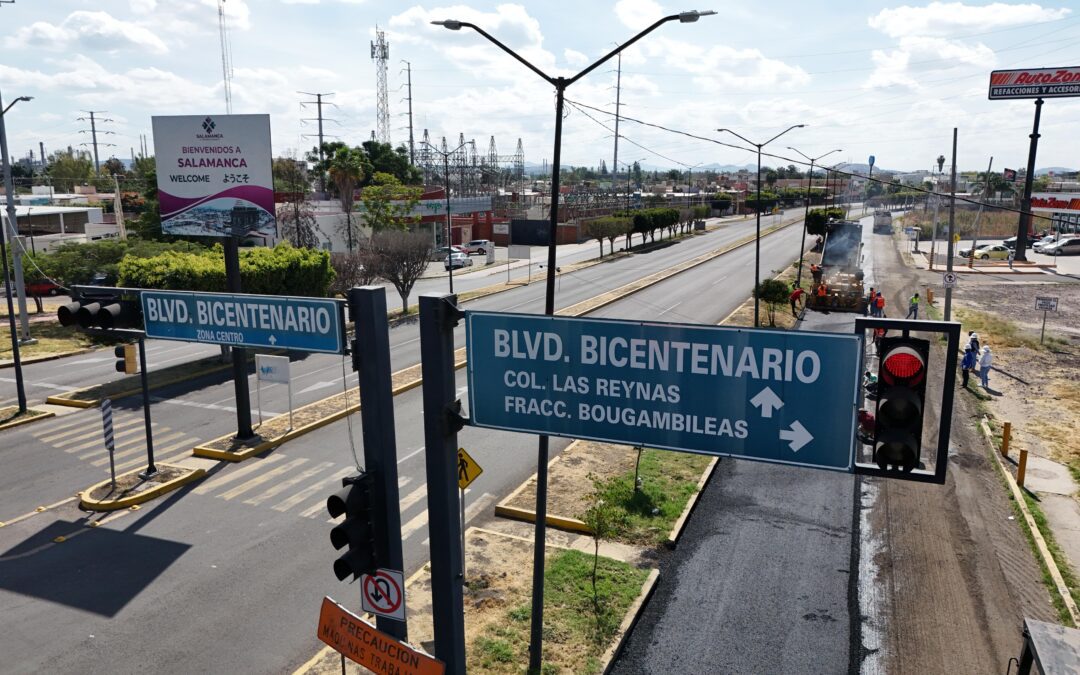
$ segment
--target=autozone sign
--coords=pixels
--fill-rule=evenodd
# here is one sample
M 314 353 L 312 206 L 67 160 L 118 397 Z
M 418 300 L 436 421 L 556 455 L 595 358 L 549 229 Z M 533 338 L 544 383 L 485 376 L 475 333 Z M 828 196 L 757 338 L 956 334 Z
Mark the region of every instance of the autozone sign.
M 989 100 L 1003 99 L 1047 98 L 1080 96 L 1080 67 L 1007 70 L 992 71 L 990 78 Z
M 1080 212 L 1080 194 L 1072 193 L 1033 193 L 1031 200 L 1031 210 L 1038 212 L 1061 212 L 1065 211 Z

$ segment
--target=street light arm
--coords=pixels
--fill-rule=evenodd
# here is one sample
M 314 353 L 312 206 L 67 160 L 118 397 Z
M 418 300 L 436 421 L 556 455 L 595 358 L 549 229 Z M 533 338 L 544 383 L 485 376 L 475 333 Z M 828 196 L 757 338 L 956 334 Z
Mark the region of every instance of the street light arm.
M 773 141 L 787 133 L 792 130 L 798 128 L 803 128 L 808 125 L 802 124 L 798 124 L 790 127 L 781 132 L 767 141 L 763 142 L 760 147 L 767 145 Z
M 737 133 L 730 129 L 722 128 L 715 131 L 722 132 L 726 132 L 731 134 L 760 150 L 764 144 L 759 144 L 752 141 Z
M 446 21 L 433 21 L 432 24 L 441 25 L 452 30 L 459 30 L 461 26 L 471 28 L 538 75 L 550 84 L 554 85 L 556 81 L 494 37 L 479 27 L 474 24 L 466 22 Z
M 629 40 L 618 46 L 600 59 L 571 78 L 566 83 L 567 87 L 577 81 L 631 45 L 656 29 L 663 24 L 667 22 L 680 19 L 680 15 L 671 15 L 660 19 L 650 26 L 637 34 Z

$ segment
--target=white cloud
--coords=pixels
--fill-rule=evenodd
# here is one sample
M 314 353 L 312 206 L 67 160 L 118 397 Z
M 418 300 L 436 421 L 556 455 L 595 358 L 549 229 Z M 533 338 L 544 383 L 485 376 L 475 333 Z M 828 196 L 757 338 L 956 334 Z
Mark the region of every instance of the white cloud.
M 617 17 L 626 27 L 637 30 L 644 28 L 664 15 L 664 10 L 655 0 L 619 0 L 616 4 L 614 9 Z
M 995 3 L 979 6 L 955 2 L 949 3 L 933 2 L 924 7 L 904 6 L 883 10 L 868 19 L 869 26 L 895 38 L 912 35 L 929 36 L 947 36 L 958 31 L 978 32 L 1065 18 L 1072 11 L 1067 8 L 1048 8 L 1035 4 L 1015 4 Z
M 116 51 L 123 48 L 133 48 L 158 54 L 166 53 L 168 49 L 164 42 L 152 31 L 139 24 L 120 20 L 103 11 L 85 11 L 79 10 L 68 15 L 61 24 L 56 25 L 45 22 L 37 22 L 17 30 L 14 35 L 5 39 L 5 45 L 11 48 L 32 47 L 60 51 L 78 48 L 102 51 Z
M 585 66 L 588 62 L 588 57 L 583 53 L 573 49 L 565 48 L 563 53 L 564 59 L 570 66 Z

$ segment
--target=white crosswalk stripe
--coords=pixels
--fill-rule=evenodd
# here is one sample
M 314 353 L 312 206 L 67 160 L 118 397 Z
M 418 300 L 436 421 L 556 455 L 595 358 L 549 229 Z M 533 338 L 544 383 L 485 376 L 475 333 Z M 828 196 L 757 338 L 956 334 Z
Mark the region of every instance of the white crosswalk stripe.
M 491 493 L 483 493 L 480 497 L 466 507 L 465 514 L 465 519 L 466 525 L 475 518 L 478 513 L 492 504 L 495 500 L 495 495 Z M 428 546 L 430 542 L 430 537 L 423 539 L 422 546 Z M 403 539 L 406 537 L 403 533 Z
M 69 443 L 79 440 L 89 434 L 95 434 L 99 436 L 103 433 L 100 419 L 94 421 L 91 417 L 86 423 L 60 433 L 37 436 L 38 440 L 59 447 L 64 447 Z M 134 427 L 140 420 L 135 418 L 119 421 L 114 418 L 114 433 L 121 429 Z M 61 442 L 62 439 L 68 439 Z
M 409 510 L 412 506 L 425 497 L 427 493 L 426 484 L 420 486 L 415 490 L 405 497 L 399 499 L 399 505 L 402 512 Z
M 272 487 L 259 494 L 244 500 L 244 504 L 255 505 L 259 505 L 297 484 L 313 477 L 317 474 L 334 466 L 334 462 L 322 462 L 314 466 L 308 468 L 302 472 L 279 482 Z
M 265 470 L 268 466 L 284 459 L 284 455 L 271 455 L 261 459 L 252 459 L 250 464 L 240 466 L 235 468 L 227 467 L 212 477 L 202 482 L 192 493 L 198 494 L 207 494 L 212 491 L 256 471 Z
M 280 475 L 298 467 L 309 461 L 305 458 L 298 458 L 291 461 L 273 468 L 245 482 L 240 484 L 225 492 L 216 496 L 221 499 L 230 500 L 247 492 Z
M 120 450 L 135 446 L 145 446 L 145 433 L 137 428 L 130 433 L 116 435 L 114 439 L 114 450 Z M 84 460 L 107 453 L 103 439 L 98 438 L 69 450 L 64 450 L 68 452 L 79 451 L 89 449 L 89 451 L 80 455 L 79 459 Z M 126 454 L 130 454 L 130 450 L 123 452 L 118 452 L 116 456 L 122 456 Z M 127 437 L 122 441 L 118 440 L 122 437 Z
M 285 511 L 318 494 L 318 501 L 300 513 L 302 517 L 312 518 L 321 513 L 326 514 L 326 499 L 329 494 L 341 487 L 341 479 L 356 472 L 355 467 L 346 467 L 323 479 L 309 486 L 295 495 L 274 506 L 274 510 Z
M 130 449 L 114 453 L 114 459 L 123 459 L 139 452 L 145 452 L 145 437 L 138 437 L 129 442 L 125 445 L 135 445 Z M 171 443 L 187 435 L 182 432 L 174 432 L 174 433 L 154 438 L 155 453 L 167 451 L 163 449 L 163 444 Z M 92 466 L 100 466 L 107 465 L 109 460 L 107 451 L 103 448 L 101 451 L 79 457 L 82 458 L 98 454 L 104 454 L 105 456 L 91 462 Z M 117 449 L 121 448 L 118 444 Z

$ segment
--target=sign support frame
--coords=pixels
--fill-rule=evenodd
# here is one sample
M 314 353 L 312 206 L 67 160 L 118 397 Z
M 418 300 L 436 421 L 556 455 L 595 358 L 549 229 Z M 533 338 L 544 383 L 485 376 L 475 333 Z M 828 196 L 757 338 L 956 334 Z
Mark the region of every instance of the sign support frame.
M 233 346 L 231 350 L 235 398 L 236 398 L 237 440 L 251 439 L 254 435 L 251 424 L 250 395 L 248 383 L 247 360 L 247 349 Z M 226 288 L 231 293 L 241 293 L 241 281 L 237 238 L 231 233 L 225 238 L 224 247 L 224 256 L 226 272 Z
M 1039 129 L 1041 117 L 1041 109 L 1044 101 L 1042 97 L 1035 99 L 1035 108 L 1033 128 L 1030 138 L 1029 150 L 1023 197 L 1021 203 L 1021 212 L 1019 218 L 1015 248 L 1015 261 L 1026 261 L 1027 233 L 1032 219 L 1031 204 L 1038 140 L 1040 136 Z
M 365 469 L 373 475 L 373 503 L 378 514 L 377 521 L 384 526 L 376 529 L 377 550 L 384 552 L 387 559 L 379 561 L 378 567 L 404 571 L 399 503 L 397 457 L 388 324 L 385 288 L 379 286 L 353 287 L 348 293 L 350 312 L 356 331 L 352 345 L 354 370 L 358 370 Z M 407 637 L 407 622 L 379 615 L 376 622 L 378 629 L 404 641 Z
M 455 395 L 456 385 L 453 330 L 463 314 L 458 308 L 456 294 L 422 294 L 419 299 L 424 428 L 431 560 L 432 606 L 435 641 L 435 657 L 444 662 L 449 675 L 462 675 L 466 672 L 463 591 L 462 553 L 459 529 L 457 471 L 457 433 L 463 425 Z

